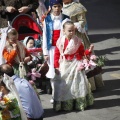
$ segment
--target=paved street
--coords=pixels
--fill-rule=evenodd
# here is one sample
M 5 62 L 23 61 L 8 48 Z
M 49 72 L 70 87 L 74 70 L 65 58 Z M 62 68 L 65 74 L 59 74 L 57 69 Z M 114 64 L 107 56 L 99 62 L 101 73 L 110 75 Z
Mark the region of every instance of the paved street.
M 99 89 L 93 93 L 93 94 L 95 98 L 94 105 L 90 108 L 89 108 L 82 112 L 80 111 L 60 112 L 56 112 L 52 110 L 52 104 L 50 104 L 51 95 L 45 94 L 40 95 L 43 107 L 45 111 L 45 116 L 44 120 L 120 120 L 120 0 L 81 0 L 81 1 L 88 11 L 87 16 L 89 31 L 89 35 L 90 41 L 94 44 L 95 48 L 95 51 L 96 55 L 106 55 L 109 60 L 108 60 L 106 64 L 103 68 L 103 78 L 105 86 L 103 88 Z

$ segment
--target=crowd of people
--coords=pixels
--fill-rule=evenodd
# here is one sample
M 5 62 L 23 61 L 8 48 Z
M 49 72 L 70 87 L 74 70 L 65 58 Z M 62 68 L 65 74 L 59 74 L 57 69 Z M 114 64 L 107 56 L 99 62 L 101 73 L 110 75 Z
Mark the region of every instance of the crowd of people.
M 47 79 L 50 83 L 52 94 L 50 102 L 53 104 L 53 109 L 56 111 L 66 110 L 64 111 L 77 110 L 83 111 L 89 106 L 94 105 L 94 98 L 92 92 L 96 87 L 100 87 L 104 85 L 102 79 L 101 73 L 96 75 L 96 74 L 89 78 L 86 73 L 94 69 L 97 65 L 93 60 L 92 62 L 92 57 L 95 56 L 94 49 L 94 45 L 90 41 L 87 34 L 88 29 L 86 29 L 87 24 L 86 15 L 87 10 L 79 1 L 75 0 L 47 0 L 43 1 L 39 0 L 10 0 L 8 1 L 4 0 L 0 0 L 0 28 L 1 32 L 0 49 L 0 120 L 42 120 L 44 116 L 44 109 L 36 88 L 36 80 L 42 84 L 42 82 L 38 80 Z M 26 36 L 22 43 L 18 38 L 19 34 L 17 30 L 9 25 L 18 14 L 28 14 L 32 16 L 42 29 L 41 45 L 41 49 L 36 49 L 36 39 L 32 36 Z M 44 72 L 40 72 L 42 69 L 42 67 L 47 67 Z M 44 74 L 44 78 L 40 77 Z M 46 82 L 47 87 L 48 82 Z M 41 89 L 41 86 L 38 87 Z

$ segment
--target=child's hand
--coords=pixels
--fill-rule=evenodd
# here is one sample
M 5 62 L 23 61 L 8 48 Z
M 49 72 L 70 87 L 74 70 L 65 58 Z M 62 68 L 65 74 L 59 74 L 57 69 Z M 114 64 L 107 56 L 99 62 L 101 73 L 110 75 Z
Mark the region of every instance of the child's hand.
M 12 44 L 14 50 L 18 49 L 17 48 L 17 44 L 15 43 Z
M 48 61 L 49 60 L 49 56 L 47 55 L 45 55 L 44 58 L 45 61 Z
M 94 47 L 94 46 L 92 43 L 89 48 L 90 53 L 93 49 Z
M 24 63 L 26 63 L 30 62 L 31 59 L 30 56 L 26 57 L 25 56 Z

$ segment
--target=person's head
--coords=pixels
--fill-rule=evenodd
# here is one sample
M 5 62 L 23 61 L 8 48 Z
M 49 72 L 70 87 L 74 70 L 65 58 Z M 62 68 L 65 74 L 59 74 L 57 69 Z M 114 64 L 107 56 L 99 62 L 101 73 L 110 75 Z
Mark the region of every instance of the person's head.
M 61 4 L 56 4 L 52 6 L 52 12 L 54 16 L 59 16 L 61 12 L 62 6 Z
M 0 65 L 0 75 L 4 75 L 4 73 L 11 77 L 14 75 L 14 71 L 12 67 L 13 66 L 11 66 L 8 64 L 4 64 Z
M 35 41 L 33 37 L 29 37 L 27 41 L 26 42 L 26 46 L 27 48 L 31 48 L 35 47 Z
M 32 36 L 28 36 L 24 38 L 26 39 L 23 40 L 23 43 L 27 49 L 32 48 L 36 47 L 35 46 L 35 40 Z
M 73 22 L 72 21 L 68 21 L 64 23 L 63 26 L 63 31 L 67 38 L 70 39 L 74 36 L 72 35 L 75 35 L 75 27 Z
M 63 0 L 63 3 L 66 4 L 72 3 L 73 0 Z
M 18 39 L 18 33 L 15 28 L 12 28 L 8 30 L 7 37 L 7 41 L 11 44 L 16 43 Z
M 51 12 L 54 13 L 52 14 L 56 16 L 60 15 L 62 7 L 62 0 L 50 0 L 50 2 Z

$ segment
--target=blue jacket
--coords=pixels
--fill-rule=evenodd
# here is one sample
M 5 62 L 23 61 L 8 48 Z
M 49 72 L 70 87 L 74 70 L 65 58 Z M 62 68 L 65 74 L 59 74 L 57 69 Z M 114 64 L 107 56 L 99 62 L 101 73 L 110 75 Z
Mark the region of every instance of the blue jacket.
M 53 27 L 53 22 L 49 13 L 45 19 L 46 25 L 46 29 L 47 43 L 47 49 L 49 50 L 52 45 L 52 41 Z M 63 14 L 62 15 L 62 19 L 61 23 L 64 19 L 68 18 L 69 18 L 69 17 Z

